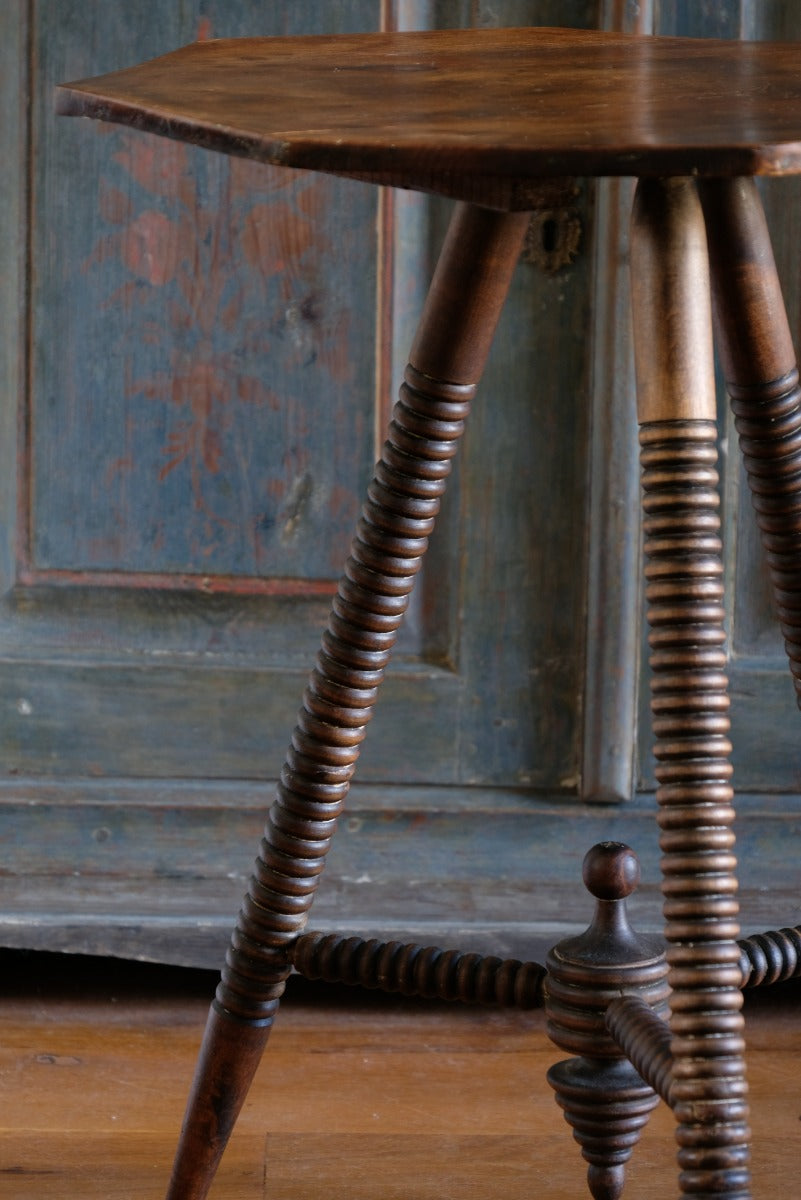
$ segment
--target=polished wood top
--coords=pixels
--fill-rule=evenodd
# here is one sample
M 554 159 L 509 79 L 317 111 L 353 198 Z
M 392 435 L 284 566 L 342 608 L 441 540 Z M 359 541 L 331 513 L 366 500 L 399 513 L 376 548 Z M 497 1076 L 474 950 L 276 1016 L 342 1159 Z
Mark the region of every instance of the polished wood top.
M 773 175 L 801 172 L 801 45 L 630 36 L 590 31 L 526 28 L 281 38 L 249 38 L 200 42 L 133 68 L 63 86 L 58 91 L 59 112 L 112 121 L 269 163 L 313 169 L 515 207 L 526 207 L 533 180 L 570 175 Z

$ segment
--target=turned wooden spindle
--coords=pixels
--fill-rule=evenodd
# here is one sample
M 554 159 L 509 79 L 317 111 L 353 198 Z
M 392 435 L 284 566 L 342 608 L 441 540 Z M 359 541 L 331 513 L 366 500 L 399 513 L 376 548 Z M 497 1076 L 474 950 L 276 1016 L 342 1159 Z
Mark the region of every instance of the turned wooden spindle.
M 741 952 L 740 963 L 742 974 L 742 987 L 748 989 L 784 982 L 801 977 L 801 925 L 755 934 L 740 940 L 738 944 Z
M 619 843 L 602 843 L 591 849 L 584 859 L 583 878 L 588 891 L 597 899 L 593 922 L 584 934 L 561 942 L 548 954 L 545 999 L 548 1033 L 557 1046 L 577 1056 L 553 1066 L 547 1076 L 588 1164 L 587 1181 L 593 1200 L 618 1200 L 623 1191 L 625 1165 L 658 1098 L 630 1064 L 606 1029 L 605 1016 L 608 1005 L 623 993 L 636 995 L 661 1012 L 665 1012 L 668 990 L 662 937 L 638 936 L 629 925 L 625 901 L 639 883 L 639 864 L 631 849 Z
M 717 343 L 773 588 L 774 597 L 795 686 L 797 703 L 801 706 L 801 389 L 796 358 L 766 222 L 755 180 L 747 178 L 704 181 L 700 188 L 708 236 Z
M 745 1073 L 738 915 L 730 753 L 717 462 L 716 400 L 712 364 L 711 309 L 704 223 L 694 184 L 688 180 L 642 180 L 637 189 L 632 228 L 633 306 L 641 449 L 651 681 L 667 956 L 670 967 L 673 1074 L 670 1097 L 677 1121 L 682 1195 L 744 1200 L 750 1197 L 748 1108 Z
M 606 1027 L 625 1056 L 641 1076 L 666 1104 L 671 1104 L 671 1088 L 673 1076 L 672 1038 L 669 1023 L 637 995 L 619 996 L 611 1002 L 606 1011 L 605 1018 Z
M 503 214 L 462 204 L 457 205 L 425 308 L 383 454 L 373 480 L 298 719 L 247 894 L 244 901 L 209 1017 L 174 1166 L 167 1200 L 201 1200 L 205 1197 L 263 1051 L 292 964 L 289 948 L 305 924 L 376 697 L 431 532 L 454 455 L 529 223 L 526 214 Z
M 670 1026 L 637 996 L 623 996 L 609 1004 L 606 1014 L 606 1026 L 623 1052 L 640 1074 L 666 1103 L 673 1104 L 672 1088 L 674 1069 Z M 740 952 L 741 988 L 748 989 L 782 983 L 801 976 L 801 926 L 753 934 L 737 942 Z
M 541 1006 L 545 968 L 540 964 L 414 944 L 311 931 L 300 936 L 290 949 L 291 962 L 295 969 L 307 979 L 400 993 L 405 996 L 530 1009 Z

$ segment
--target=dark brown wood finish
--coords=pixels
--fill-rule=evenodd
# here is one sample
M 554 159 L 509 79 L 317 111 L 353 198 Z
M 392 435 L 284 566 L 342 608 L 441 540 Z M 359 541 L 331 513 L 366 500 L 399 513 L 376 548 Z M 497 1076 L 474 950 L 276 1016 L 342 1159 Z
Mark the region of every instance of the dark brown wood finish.
M 653 718 L 660 813 L 665 930 L 669 948 L 674 1069 L 671 1098 L 678 1121 L 683 1195 L 707 1195 L 713 1190 L 733 1200 L 750 1196 L 748 1177 L 748 1129 L 741 1003 L 734 842 L 726 661 L 715 423 L 697 420 L 652 422 L 641 430 L 651 660 Z
M 641 424 L 663 421 L 716 420 L 716 403 L 712 351 L 712 325 L 705 229 L 695 186 L 689 179 L 673 178 L 663 181 L 641 181 L 635 194 L 631 255 L 634 344 L 638 418 Z
M 797 364 L 766 222 L 754 180 L 707 181 L 700 190 L 706 218 L 715 307 L 717 341 L 771 579 L 775 602 L 794 680 L 797 700 L 801 707 L 801 456 L 801 393 Z
M 171 1200 L 201 1200 L 207 1193 L 265 1045 L 292 964 L 289 945 L 302 931 L 347 793 L 365 731 L 435 519 L 454 456 L 517 261 L 528 224 L 526 214 L 501 214 L 463 204 L 456 208 L 411 353 L 404 384 L 337 595 L 268 820 L 250 887 L 241 912 L 209 1019 L 168 1195 Z
M 730 728 L 719 506 L 709 278 L 702 212 L 694 184 L 680 179 L 640 182 L 635 200 L 632 233 L 632 266 L 635 282 L 634 326 L 641 428 L 645 550 L 652 696 L 666 940 L 671 990 L 672 1072 L 670 1098 L 677 1119 L 682 1194 L 745 1200 L 750 1196 L 748 1111 L 745 1073 L 734 846 Z
M 400 993 L 404 995 L 467 1003 L 495 1004 L 530 1009 L 542 1005 L 545 970 L 540 964 L 418 945 L 342 936 L 336 933 L 309 932 L 299 936 L 289 949 L 292 966 L 307 979 Z
M 490 212 L 530 206 L 533 182 L 570 173 L 649 176 L 637 192 L 632 253 L 645 503 L 657 769 L 670 987 L 670 1049 L 659 1017 L 619 1005 L 607 1023 L 608 1002 L 630 985 L 658 1007 L 665 995 L 661 957 L 635 940 L 620 914 L 633 880 L 628 850 L 608 847 L 592 852 L 586 878 L 600 909 L 589 935 L 558 946 L 549 960 L 547 990 L 553 1039 L 580 1056 L 577 1066 L 555 1068 L 550 1078 L 590 1162 L 590 1187 L 597 1200 L 616 1200 L 622 1189 L 622 1165 L 656 1096 L 632 1074 L 619 1049 L 631 1042 L 678 1116 L 682 1194 L 745 1200 L 751 1195 L 740 989 L 746 974 L 738 934 L 721 555 L 719 536 L 710 309 L 704 224 L 692 176 L 801 173 L 801 51 L 797 48 L 534 31 L 210 43 L 62 92 L 61 111 L 121 122 L 247 157 L 439 192 L 482 203 L 458 207 L 411 356 L 405 383 L 310 684 L 209 1022 L 169 1193 L 170 1200 L 203 1200 L 250 1083 L 292 963 L 388 657 L 400 623 L 525 231 L 526 218 Z M 753 327 L 767 326 L 765 290 L 751 302 Z
M 665 1013 L 668 991 L 663 939 L 637 936 L 629 923 L 625 903 L 639 882 L 639 865 L 631 849 L 620 843 L 603 843 L 592 848 L 585 857 L 583 870 L 584 884 L 597 901 L 594 920 L 584 935 L 560 942 L 548 956 L 544 995 L 549 1034 L 556 1045 L 578 1056 L 554 1065 L 547 1076 L 588 1164 L 588 1185 L 594 1200 L 618 1200 L 623 1192 L 626 1164 L 658 1097 L 641 1079 L 607 1031 L 605 1021 L 608 1004 L 622 994 L 638 996 L 652 1011 Z
M 238 39 L 197 43 L 146 64 L 59 89 L 60 112 L 112 121 L 270 163 L 337 173 L 452 195 L 501 207 L 532 208 L 526 182 L 549 175 L 725 175 L 780 174 L 801 171 L 801 46 L 679 39 L 566 30 L 523 29 L 454 31 L 305 39 Z
M 767 986 L 797 978 L 801 975 L 801 925 L 756 934 L 740 940 L 739 945 L 741 953 L 742 986 L 746 989 Z

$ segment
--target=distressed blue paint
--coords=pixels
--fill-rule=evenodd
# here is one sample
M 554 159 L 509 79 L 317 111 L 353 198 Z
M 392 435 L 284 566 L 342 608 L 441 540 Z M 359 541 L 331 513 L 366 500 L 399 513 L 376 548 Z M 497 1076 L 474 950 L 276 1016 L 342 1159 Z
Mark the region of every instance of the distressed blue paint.
M 36 338 L 33 408 L 32 566 L 38 570 L 188 573 L 333 579 L 340 569 L 373 457 L 373 389 L 375 376 L 376 190 L 313 176 L 276 171 L 142 135 L 56 120 L 46 101 L 54 80 L 104 69 L 110 57 L 132 62 L 205 33 L 310 32 L 376 26 L 377 2 L 317 7 L 286 5 L 263 5 L 205 5 L 183 22 L 154 3 L 152 23 L 115 5 L 66 5 L 40 12 L 41 72 L 35 131 L 46 151 L 39 155 L 34 237 L 35 283 Z

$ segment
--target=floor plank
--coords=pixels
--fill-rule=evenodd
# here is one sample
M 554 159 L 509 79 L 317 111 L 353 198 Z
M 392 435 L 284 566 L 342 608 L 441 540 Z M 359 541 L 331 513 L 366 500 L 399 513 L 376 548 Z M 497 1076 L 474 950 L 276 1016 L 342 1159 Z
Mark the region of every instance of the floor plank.
M 467 1200 L 576 1200 L 584 1195 L 582 1162 L 543 1076 L 558 1055 L 545 1036 L 542 1016 L 407 1001 L 293 982 L 214 1189 L 213 1200 L 298 1200 L 324 1194 L 330 1200 L 429 1200 L 451 1194 Z M 161 1200 L 214 976 L 204 973 L 48 956 L 0 954 L 0 1196 L 13 1200 L 80 1196 L 85 1200 Z M 748 1004 L 749 1068 L 753 1104 L 755 1196 L 794 1196 L 801 1141 L 801 1021 L 799 985 L 785 985 Z M 654 1114 L 631 1163 L 627 1195 L 638 1200 L 671 1200 L 676 1193 L 672 1116 L 661 1106 Z

